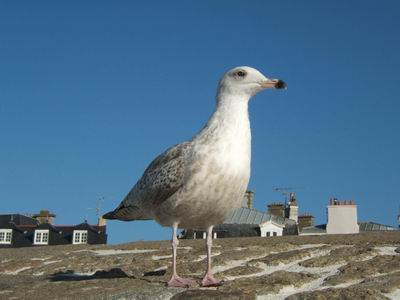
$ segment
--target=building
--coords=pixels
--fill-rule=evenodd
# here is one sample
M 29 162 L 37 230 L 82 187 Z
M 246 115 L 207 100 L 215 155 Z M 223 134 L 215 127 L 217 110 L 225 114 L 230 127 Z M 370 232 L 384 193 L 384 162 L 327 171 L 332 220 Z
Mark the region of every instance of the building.
M 358 224 L 360 233 L 364 232 L 389 231 L 393 231 L 400 230 L 397 228 L 389 225 L 385 225 L 373 222 L 359 222 Z M 300 232 L 300 235 L 326 235 L 327 233 L 326 228 L 327 224 L 322 224 L 320 225 L 312 226 L 303 228 Z
M 254 236 L 269 237 L 287 235 L 293 235 L 298 234 L 296 221 L 285 217 L 285 205 L 278 203 L 268 205 L 268 212 L 260 212 L 252 207 L 255 192 L 247 191 L 243 199 L 242 207 L 235 209 L 229 217 L 221 224 L 214 226 L 213 231 L 213 238 L 238 237 L 249 237 Z M 204 230 L 196 229 L 185 229 L 182 234 L 182 237 L 188 239 L 202 239 L 206 237 L 206 234 Z
M 267 205 L 267 210 L 268 214 L 282 218 L 284 218 L 286 213 L 285 209 L 285 205 L 282 203 L 272 203 Z
M 279 236 L 292 234 L 297 234 L 297 225 L 293 220 L 287 219 L 261 212 L 253 208 L 241 207 L 234 210 L 232 214 L 221 224 L 214 226 L 213 231 L 213 238 L 240 237 L 246 237 L 257 236 L 266 237 Z M 206 231 L 199 229 L 185 229 L 182 235 L 183 238 L 190 239 L 202 239 L 206 237 Z
M 360 232 L 381 231 L 389 231 L 398 230 L 398 228 L 392 226 L 380 224 L 372 222 L 358 222 L 357 217 L 357 205 L 352 201 L 340 201 L 335 198 L 331 198 L 327 209 L 327 213 L 328 223 L 326 224 L 314 225 L 314 217 L 309 214 L 299 216 L 299 235 L 314 235 L 337 234 L 355 234 Z
M 284 222 L 277 222 L 271 218 L 271 220 L 269 220 L 263 223 L 259 224 L 260 232 L 260 236 L 263 237 L 282 236 L 285 226 Z
M 91 225 L 86 222 L 76 225 L 54 225 L 54 221 L 56 216 L 45 210 L 38 214 L 30 216 L 19 214 L 12 214 L 0 215 L 0 247 L 23 247 L 32 246 L 55 245 L 78 244 L 106 244 L 107 240 L 106 227 L 100 217 L 98 225 Z
M 33 214 L 32 217 L 33 219 L 38 221 L 41 225 L 43 223 L 47 223 L 54 224 L 55 219 L 56 215 L 51 213 L 47 210 L 41 210 L 39 214 Z
M 298 222 L 298 213 L 299 209 L 297 203 L 296 196 L 294 192 L 291 192 L 289 195 L 289 201 L 285 209 L 285 217 L 295 221 L 297 224 Z
M 332 198 L 327 208 L 328 224 L 327 222 L 326 230 L 327 234 L 350 234 L 359 233 L 359 227 L 357 217 L 357 208 L 356 204 L 352 201 L 340 201 L 334 198 Z
M 298 216 L 298 224 L 299 230 L 301 230 L 306 227 L 310 227 L 314 226 L 314 220 L 315 220 L 314 216 L 308 213 L 304 213 L 304 214 Z
M 400 230 L 397 228 L 389 225 L 385 225 L 373 222 L 359 222 L 358 225 L 359 223 L 360 232 L 377 231 L 389 231 Z

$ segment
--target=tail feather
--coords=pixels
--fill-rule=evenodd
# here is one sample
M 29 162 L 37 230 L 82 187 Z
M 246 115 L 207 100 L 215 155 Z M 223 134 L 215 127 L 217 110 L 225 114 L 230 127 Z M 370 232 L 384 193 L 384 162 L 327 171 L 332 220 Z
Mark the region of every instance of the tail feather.
M 107 213 L 102 216 L 102 218 L 111 220 L 116 219 L 114 211 L 111 211 Z
M 121 206 L 116 209 L 105 214 L 103 216 L 104 219 L 114 220 L 115 219 L 124 221 L 141 220 L 150 220 L 151 218 L 144 216 L 141 210 L 136 206 Z

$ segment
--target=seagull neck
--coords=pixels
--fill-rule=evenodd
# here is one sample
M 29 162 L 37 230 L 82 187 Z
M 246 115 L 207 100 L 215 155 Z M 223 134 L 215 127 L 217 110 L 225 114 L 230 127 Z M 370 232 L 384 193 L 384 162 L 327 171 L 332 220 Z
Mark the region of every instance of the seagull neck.
M 221 95 L 217 99 L 217 105 L 216 110 L 214 114 L 211 119 L 215 118 L 219 119 L 224 122 L 237 122 L 244 119 L 248 119 L 248 101 L 249 101 L 248 97 L 233 95 L 229 95 L 225 96 Z
M 199 136 L 212 134 L 218 132 L 222 134 L 227 131 L 234 131 L 238 132 L 246 131 L 246 133 L 250 130 L 250 126 L 248 114 L 248 104 L 249 98 L 244 96 L 230 95 L 223 95 L 219 94 L 217 98 L 217 106 L 215 111 L 201 132 Z

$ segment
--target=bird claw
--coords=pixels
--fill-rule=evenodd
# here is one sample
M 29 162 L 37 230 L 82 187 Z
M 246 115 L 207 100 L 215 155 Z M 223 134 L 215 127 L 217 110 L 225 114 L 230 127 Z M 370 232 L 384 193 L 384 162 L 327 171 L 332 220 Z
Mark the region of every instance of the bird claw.
M 193 280 L 189 278 L 183 278 L 176 275 L 173 275 L 169 281 L 167 282 L 167 286 L 170 287 L 177 287 L 186 288 L 193 287 L 197 285 L 196 281 Z
M 214 287 L 221 286 L 224 282 L 223 280 L 219 280 L 215 278 L 212 274 L 206 274 L 202 281 L 201 286 L 204 287 Z

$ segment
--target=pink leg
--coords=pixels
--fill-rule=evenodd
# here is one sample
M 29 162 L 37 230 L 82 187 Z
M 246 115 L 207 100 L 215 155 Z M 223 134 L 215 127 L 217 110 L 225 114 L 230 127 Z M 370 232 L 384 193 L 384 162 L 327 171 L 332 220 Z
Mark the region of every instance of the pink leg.
M 182 287 L 184 288 L 194 286 L 197 284 L 194 280 L 186 278 L 182 278 L 177 275 L 176 267 L 177 247 L 179 243 L 179 241 L 177 237 L 177 230 L 178 224 L 174 222 L 173 227 L 172 243 L 172 247 L 173 265 L 172 263 L 173 273 L 171 279 L 167 282 L 167 286 L 170 287 Z
M 206 242 L 207 248 L 207 271 L 202 281 L 202 286 L 204 287 L 215 286 L 219 286 L 224 282 L 222 281 L 217 279 L 213 276 L 212 271 L 211 257 L 212 239 L 212 232 L 213 226 L 210 226 L 207 230 L 207 238 Z

